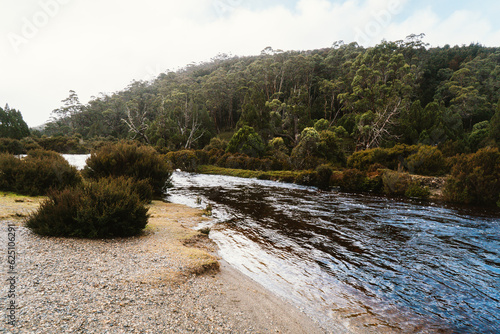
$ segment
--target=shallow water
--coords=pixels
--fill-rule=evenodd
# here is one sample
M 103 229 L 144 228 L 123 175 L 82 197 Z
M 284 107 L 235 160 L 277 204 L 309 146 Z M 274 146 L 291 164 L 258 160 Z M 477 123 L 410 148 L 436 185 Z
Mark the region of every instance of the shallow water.
M 222 257 L 243 272 L 274 292 L 288 299 L 316 319 L 329 331 L 338 332 L 349 330 L 400 332 L 497 332 L 500 327 L 500 227 L 498 211 L 488 212 L 484 210 L 398 200 L 366 195 L 319 191 L 315 188 L 257 180 L 222 176 L 212 176 L 175 172 L 173 178 L 174 188 L 168 191 L 167 201 L 203 208 L 208 204 L 214 206 L 210 237 L 219 245 Z
M 67 160 L 70 165 L 74 166 L 78 169 L 80 170 L 84 168 L 86 164 L 86 159 L 91 155 L 87 154 L 62 154 L 63 157 Z

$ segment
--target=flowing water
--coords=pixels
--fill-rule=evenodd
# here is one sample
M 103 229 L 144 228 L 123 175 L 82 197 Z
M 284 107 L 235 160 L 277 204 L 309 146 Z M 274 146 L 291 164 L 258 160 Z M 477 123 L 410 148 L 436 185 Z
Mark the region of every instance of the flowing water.
M 421 332 L 492 333 L 500 331 L 500 216 L 498 211 L 455 207 L 438 204 L 404 201 L 368 195 L 320 191 L 315 188 L 265 181 L 224 176 L 214 176 L 175 172 L 173 178 L 174 187 L 168 191 L 167 201 L 203 208 L 210 203 L 213 208 L 210 237 L 219 245 L 221 256 L 228 262 L 272 291 L 300 307 L 330 332 Z

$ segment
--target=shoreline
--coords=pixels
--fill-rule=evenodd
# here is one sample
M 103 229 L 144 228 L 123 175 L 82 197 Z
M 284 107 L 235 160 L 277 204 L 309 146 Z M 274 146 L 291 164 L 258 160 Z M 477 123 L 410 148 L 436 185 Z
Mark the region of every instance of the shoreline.
M 216 256 L 216 244 L 199 232 L 191 228 L 203 219 L 201 210 L 185 206 L 154 201 L 150 208 L 151 218 L 143 235 L 126 239 L 94 240 L 41 237 L 34 234 L 23 226 L 21 219 L 37 207 L 43 198 L 31 198 L 24 196 L 0 194 L 0 251 L 6 251 L 8 223 L 16 224 L 18 261 L 17 289 L 18 321 L 14 327 L 2 321 L 0 328 L 9 333 L 52 333 L 56 328 L 58 332 L 117 333 L 159 333 L 163 332 L 232 333 L 326 333 L 312 319 L 295 307 L 266 289 Z M 2 273 L 6 276 L 5 263 L 1 263 Z

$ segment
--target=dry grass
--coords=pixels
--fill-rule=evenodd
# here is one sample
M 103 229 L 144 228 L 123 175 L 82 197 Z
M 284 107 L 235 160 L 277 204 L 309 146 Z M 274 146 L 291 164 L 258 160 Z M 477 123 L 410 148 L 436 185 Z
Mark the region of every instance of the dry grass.
M 159 279 L 163 281 L 175 282 L 190 274 L 201 275 L 207 273 L 212 273 L 219 270 L 219 263 L 217 257 L 211 254 L 216 248 L 212 241 L 205 235 L 200 232 L 193 229 L 200 222 L 205 219 L 202 215 L 202 211 L 181 205 L 161 202 L 162 201 L 154 201 L 150 206 L 149 212 L 151 216 L 145 232 L 144 238 L 149 238 L 146 251 L 151 253 L 151 256 L 159 256 L 163 254 L 180 259 L 183 265 L 179 270 L 163 269 L 153 273 L 150 278 L 155 281 Z
M 18 195 L 11 193 L 0 192 L 0 220 L 11 220 L 19 222 L 25 217 L 38 208 L 39 204 L 45 197 L 30 197 Z

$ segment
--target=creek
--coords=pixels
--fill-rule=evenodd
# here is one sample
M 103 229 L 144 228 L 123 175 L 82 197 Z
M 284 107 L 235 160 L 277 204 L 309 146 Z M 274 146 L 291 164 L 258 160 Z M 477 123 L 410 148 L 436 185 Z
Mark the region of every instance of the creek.
M 364 194 L 353 194 L 334 191 L 321 191 L 315 188 L 253 179 L 174 172 L 173 179 L 174 188 L 169 189 L 166 200 L 199 208 L 212 207 L 212 219 L 204 224 L 211 228 L 210 236 L 219 246 L 221 256 L 232 265 L 268 289 L 290 301 L 319 322 L 327 331 L 336 332 L 362 331 L 389 332 L 496 332 L 500 327 L 500 227 L 498 211 L 423 202 L 408 201 Z

